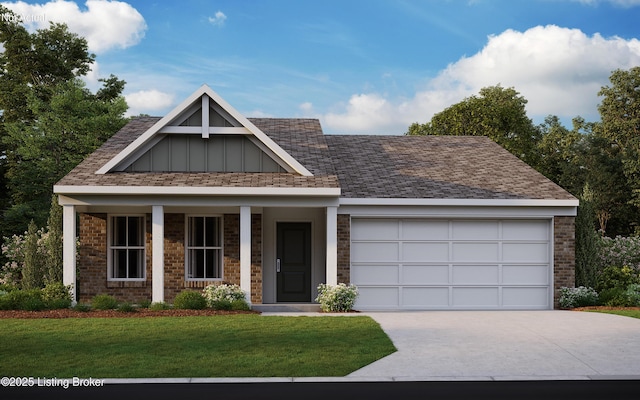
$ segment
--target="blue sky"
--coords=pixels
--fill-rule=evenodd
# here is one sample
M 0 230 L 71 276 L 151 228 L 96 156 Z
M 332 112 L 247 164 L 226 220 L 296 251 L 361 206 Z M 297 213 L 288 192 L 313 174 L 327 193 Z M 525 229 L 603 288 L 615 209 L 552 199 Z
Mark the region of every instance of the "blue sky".
M 132 114 L 164 115 L 205 82 L 245 116 L 320 118 L 325 133 L 402 134 L 412 122 L 425 122 L 438 112 L 492 84 L 515 88 L 528 100 L 527 113 L 538 124 L 549 114 L 558 115 L 567 124 L 578 114 L 589 121 L 597 121 L 598 90 L 605 85 L 612 70 L 640 66 L 640 0 L 599 1 L 545 0 L 516 1 L 490 0 L 454 1 L 311 0 L 147 1 L 40 1 L 1 3 L 22 15 L 44 15 L 46 21 L 66 22 L 72 31 L 86 37 L 97 62 L 86 83 L 96 89 L 98 78 L 114 74 L 127 82 L 125 93 Z M 42 26 L 37 21 L 26 23 L 31 30 Z

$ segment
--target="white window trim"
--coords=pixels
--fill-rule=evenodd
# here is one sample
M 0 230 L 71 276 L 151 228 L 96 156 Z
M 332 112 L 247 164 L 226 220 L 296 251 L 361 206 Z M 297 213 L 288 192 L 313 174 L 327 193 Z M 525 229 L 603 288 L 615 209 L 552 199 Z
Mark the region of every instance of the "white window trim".
M 141 282 L 146 281 L 146 276 L 147 262 L 146 258 L 147 254 L 146 243 L 146 236 L 147 232 L 146 225 L 146 214 L 108 214 L 107 217 L 107 281 L 121 281 L 132 282 L 137 281 Z M 113 224 L 112 222 L 114 217 L 142 217 L 144 245 L 142 246 L 127 246 L 124 248 L 143 249 L 143 278 L 113 278 L 113 261 L 112 252 L 113 248 L 112 244 Z M 115 246 L 121 248 L 121 246 Z
M 224 257 L 224 218 L 222 214 L 185 214 L 184 237 L 185 260 L 184 267 L 184 277 L 185 281 L 194 282 L 211 282 L 224 281 L 225 272 Z M 209 249 L 220 249 L 221 278 L 190 278 L 188 273 L 189 263 L 189 250 L 192 248 L 188 245 L 190 232 L 189 227 L 189 219 L 195 217 L 215 217 L 220 219 L 220 246 L 214 247 L 209 247 Z M 206 250 L 207 246 L 201 247 Z M 196 246 L 196 248 L 200 248 L 200 246 Z

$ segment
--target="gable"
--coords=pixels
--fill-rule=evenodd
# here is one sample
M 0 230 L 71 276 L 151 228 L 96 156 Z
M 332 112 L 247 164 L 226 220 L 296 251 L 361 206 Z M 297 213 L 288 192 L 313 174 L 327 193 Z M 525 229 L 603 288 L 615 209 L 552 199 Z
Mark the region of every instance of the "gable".
M 168 134 L 126 168 L 125 172 L 286 172 L 283 168 L 257 145 L 251 138 L 245 135 L 217 135 L 204 139 L 197 135 L 190 135 Z
M 287 172 L 307 176 L 313 176 L 308 170 L 275 142 L 227 103 L 207 86 L 204 85 L 181 104 L 160 120 L 104 165 L 95 173 L 100 174 L 123 171 L 134 172 Z

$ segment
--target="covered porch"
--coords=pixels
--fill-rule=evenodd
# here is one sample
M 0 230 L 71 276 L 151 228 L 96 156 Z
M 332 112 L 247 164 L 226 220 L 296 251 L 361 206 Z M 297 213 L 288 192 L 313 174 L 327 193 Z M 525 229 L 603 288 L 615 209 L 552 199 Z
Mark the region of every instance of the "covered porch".
M 338 196 L 334 194 L 316 192 L 307 195 L 287 196 L 280 193 L 269 196 L 193 196 L 176 194 L 159 196 L 151 194 L 134 196 L 61 194 L 58 199 L 63 207 L 64 251 L 64 284 L 73 286 L 74 298 L 85 302 L 92 296 L 104 292 L 133 302 L 137 299 L 146 299 L 152 302 L 169 302 L 182 290 L 198 290 L 209 284 L 236 283 L 245 291 L 248 304 L 311 303 L 317 294 L 316 289 L 319 283 L 338 284 L 337 225 Z M 290 247 L 297 248 L 296 229 L 308 232 L 307 254 L 303 257 L 310 262 L 309 276 L 304 277 L 295 268 L 288 277 L 289 289 L 282 287 L 286 270 L 282 244 L 288 241 Z M 296 291 L 300 289 L 307 292 L 304 302 L 279 294 L 283 290 Z M 80 248 L 76 250 L 76 240 L 79 236 Z M 290 257 L 299 258 L 295 249 Z

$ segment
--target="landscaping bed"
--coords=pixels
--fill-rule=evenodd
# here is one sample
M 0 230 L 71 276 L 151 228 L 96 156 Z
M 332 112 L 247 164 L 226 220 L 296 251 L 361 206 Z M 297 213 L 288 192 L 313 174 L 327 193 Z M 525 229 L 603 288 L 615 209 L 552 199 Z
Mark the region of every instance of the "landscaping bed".
M 100 310 L 80 311 L 72 309 L 60 309 L 37 311 L 9 310 L 0 310 L 0 319 L 14 318 L 21 319 L 32 319 L 47 318 L 51 319 L 74 318 L 108 318 L 113 317 L 117 318 L 136 317 L 161 317 L 174 316 L 178 317 L 191 316 L 206 316 L 223 315 L 246 314 L 259 314 L 259 311 L 221 310 L 206 309 L 200 310 L 177 309 L 161 310 L 153 310 L 142 308 L 132 312 L 126 312 L 115 310 Z

